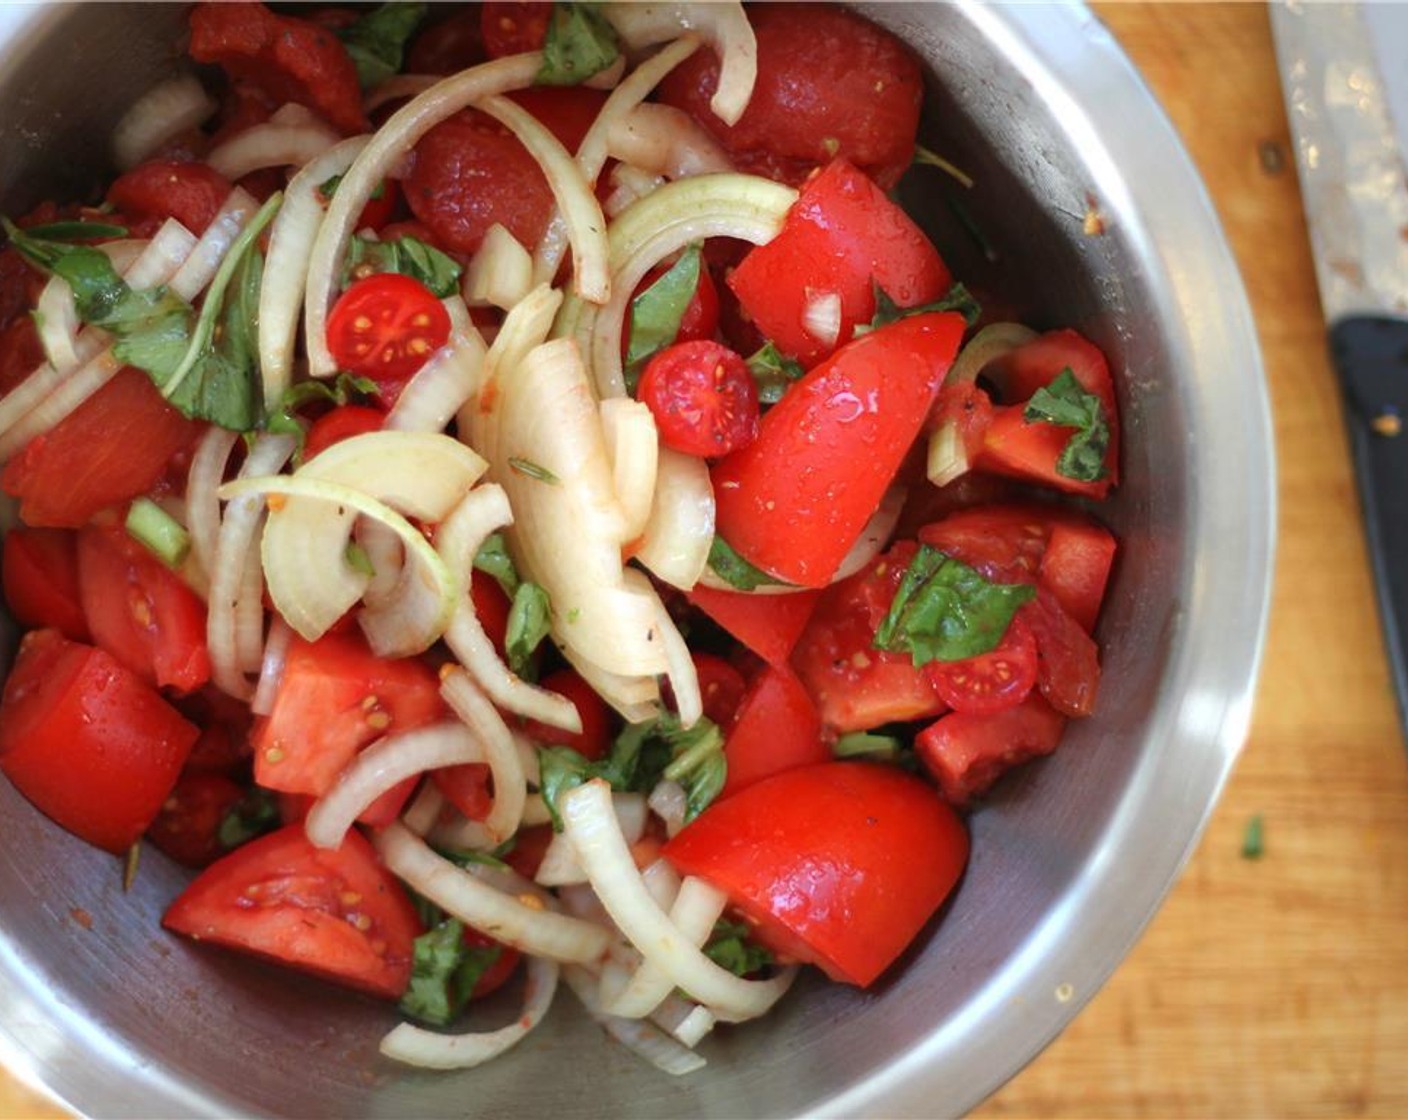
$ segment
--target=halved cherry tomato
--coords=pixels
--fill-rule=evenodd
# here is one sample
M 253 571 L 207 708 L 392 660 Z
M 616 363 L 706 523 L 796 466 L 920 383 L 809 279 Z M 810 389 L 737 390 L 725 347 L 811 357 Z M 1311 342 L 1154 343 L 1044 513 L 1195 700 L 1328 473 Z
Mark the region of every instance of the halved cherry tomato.
M 937 716 L 946 706 L 909 654 L 874 649 L 874 636 L 918 547 L 911 541 L 901 541 L 863 570 L 823 591 L 793 654 L 792 664 L 816 704 L 825 726 L 839 733 L 869 730 L 891 722 L 901 722 Z
M 56 628 L 72 641 L 88 642 L 90 638 L 79 590 L 76 534 L 70 530 L 36 529 L 21 525 L 9 530 L 4 536 L 2 577 L 5 599 L 15 620 L 26 628 Z
M 737 716 L 728 732 L 724 750 L 727 767 L 726 782 L 719 796 L 728 797 L 776 773 L 797 767 L 830 760 L 831 751 L 822 738 L 821 720 L 806 690 L 789 668 L 768 666 L 752 681 L 737 711 Z
M 987 790 L 1003 772 L 1029 759 L 1052 753 L 1059 743 L 1066 720 L 1039 696 L 1032 693 L 1020 704 L 992 715 L 951 712 L 917 735 L 914 746 L 926 769 L 938 783 L 946 798 L 956 806 L 963 806 Z
M 700 267 L 697 286 L 681 317 L 674 342 L 679 343 L 712 338 L 718 326 L 720 314 L 720 308 L 718 292 L 708 268 Z M 650 270 L 637 286 L 632 298 L 634 300 L 669 271 L 669 265 L 661 264 Z M 621 335 L 621 353 L 624 361 L 627 353 L 632 323 L 632 314 L 629 303 Z
M 874 313 L 876 284 L 900 307 L 914 307 L 937 300 L 952 282 L 948 270 L 922 230 L 866 176 L 844 160 L 836 160 L 804 187 L 776 238 L 750 251 L 729 277 L 727 282 L 758 329 L 781 349 L 809 367 L 852 339 L 856 325 L 870 322 Z M 808 312 L 828 294 L 839 298 L 838 330 L 832 337 L 821 337 Z
M 305 440 L 303 458 L 307 461 L 334 444 L 355 436 L 381 430 L 386 418 L 386 413 L 379 409 L 366 406 L 348 404 L 337 407 L 318 418 L 309 428 Z
M 218 835 L 226 817 L 245 798 L 245 790 L 226 776 L 207 772 L 186 772 L 177 782 L 145 836 L 155 847 L 180 864 L 193 868 L 203 868 L 224 854 L 227 850 Z
M 187 694 L 210 680 L 211 664 L 206 639 L 206 604 L 182 580 L 119 527 L 90 525 L 78 533 L 77 559 L 81 601 L 94 642 L 148 682 Z
M 382 181 L 365 204 L 355 223 L 354 228 L 359 231 L 369 229 L 380 232 L 390 223 L 397 210 L 400 193 L 396 180 L 388 178 Z
M 414 278 L 396 273 L 380 273 L 355 281 L 336 301 L 328 318 L 328 347 L 340 368 L 374 379 L 383 390 L 383 399 L 390 388 L 399 389 L 449 337 L 451 326 L 447 309 L 426 286 Z
M 199 733 L 150 686 L 102 650 L 68 640 L 52 629 L 30 632 L 22 642 L 0 702 L 0 769 L 32 803 L 67 830 L 104 850 L 121 854 L 147 829 L 170 792 Z
M 1048 588 L 1038 586 L 1036 599 L 1021 608 L 1019 615 L 1030 628 L 1036 642 L 1038 658 L 1038 685 L 1042 694 L 1053 707 L 1065 715 L 1077 718 L 1090 715 L 1094 711 L 1100 676 L 1097 645 Z
M 689 601 L 772 666 L 786 665 L 816 605 L 820 592 L 807 591 L 775 595 L 725 591 L 697 585 L 688 592 Z
M 504 2 L 500 0 L 489 0 L 481 7 L 481 33 L 485 49 L 492 59 L 542 49 L 553 10 L 552 3 L 532 2 Z
M 862 986 L 871 984 L 914 938 L 954 887 L 967 862 L 969 840 L 960 820 L 927 783 L 894 767 L 858 762 L 830 762 L 783 771 L 713 805 L 664 846 L 664 854 L 682 873 L 700 876 L 726 892 L 752 926 L 759 941 L 785 957 L 815 963 L 834 979 Z
M 139 165 L 116 179 L 108 189 L 106 199 L 113 207 L 134 219 L 148 219 L 157 224 L 173 217 L 193 233 L 200 235 L 215 217 L 233 189 L 231 183 L 205 163 L 169 160 L 154 160 Z
M 550 824 L 521 828 L 514 836 L 512 849 L 504 859 L 515 871 L 529 879 L 535 878 L 545 853 L 555 834 Z
M 691 654 L 699 684 L 704 715 L 727 733 L 737 719 L 747 688 L 743 675 L 730 662 L 711 654 L 696 652 Z
M 533 720 L 525 720 L 523 730 L 529 737 L 540 743 L 568 746 L 592 761 L 605 756 L 612 742 L 614 721 L 610 710 L 598 694 L 572 669 L 562 669 L 548 675 L 540 681 L 541 687 L 567 697 L 575 706 L 582 722 L 582 732 L 568 733 Z
M 671 345 L 650 359 L 640 379 L 636 396 L 652 410 L 662 443 L 675 450 L 702 457 L 718 457 L 747 447 L 758 436 L 760 411 L 756 384 L 742 357 L 722 344 L 703 339 Z
M 46 359 L 34 319 L 27 315 L 9 323 L 0 332 L 0 394 L 7 394 L 34 371 Z M 0 252 L 0 261 L 6 260 L 6 252 Z
M 1014 618 L 1000 644 L 990 652 L 956 661 L 931 661 L 923 667 L 926 678 L 940 697 L 952 710 L 979 715 L 989 715 L 1009 708 L 1021 702 L 1037 682 L 1038 670 L 1037 644 L 1032 632 L 1019 616 Z
M 240 847 L 202 872 L 171 905 L 162 922 L 171 931 L 261 957 L 383 998 L 398 999 L 409 983 L 415 939 L 422 926 L 402 886 L 381 864 L 370 844 L 354 829 L 335 851 L 313 847 L 301 825 L 291 825 Z
M 949 313 L 928 313 L 893 322 L 848 344 L 797 382 L 763 418 L 756 441 L 719 461 L 713 468 L 717 532 L 750 563 L 781 580 L 805 587 L 827 586 L 873 514 L 919 432 L 965 329 L 962 317 Z
M 6 492 L 21 500 L 20 516 L 27 526 L 79 528 L 100 510 L 148 492 L 161 477 L 172 457 L 190 447 L 205 428 L 168 406 L 145 373 L 128 366 L 57 425 L 30 441 L 5 467 L 0 482 Z

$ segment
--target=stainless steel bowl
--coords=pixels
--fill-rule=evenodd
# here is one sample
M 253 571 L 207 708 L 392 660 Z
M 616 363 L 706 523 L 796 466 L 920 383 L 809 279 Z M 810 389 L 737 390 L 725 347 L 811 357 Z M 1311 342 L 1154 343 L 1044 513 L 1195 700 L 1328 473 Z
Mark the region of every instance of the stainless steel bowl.
M 1100 632 L 1106 672 L 1097 716 L 1072 727 L 1058 754 L 1013 776 L 972 820 L 974 859 L 960 890 L 920 945 L 872 992 L 805 983 L 766 1023 L 727 1031 L 705 1045 L 709 1068 L 682 1080 L 659 1075 L 608 1042 L 566 1000 L 509 1058 L 461 1075 L 420 1074 L 389 1067 L 375 1053 L 392 1013 L 348 994 L 164 936 L 156 919 L 184 876 L 153 855 L 126 896 L 113 860 L 59 833 L 6 786 L 0 790 L 0 1058 L 82 1113 L 109 1115 L 465 1116 L 612 1117 L 957 1114 L 976 1104 L 1033 1057 L 1091 997 L 1140 934 L 1192 848 L 1245 736 L 1268 604 L 1274 524 L 1272 435 L 1254 330 L 1238 276 L 1207 197 L 1173 130 L 1125 58 L 1093 15 L 1078 6 L 984 6 L 862 5 L 871 16 L 902 34 L 927 60 L 932 87 L 924 138 L 977 178 L 964 200 L 1000 258 L 993 264 L 962 234 L 938 199 L 940 179 L 914 175 L 907 189 L 960 275 L 1005 293 L 1038 325 L 1075 325 L 1104 346 L 1118 372 L 1126 439 L 1123 485 L 1106 509 L 1123 546 Z M 93 190 L 105 174 L 106 139 L 117 116 L 153 80 L 178 66 L 179 7 L 113 4 L 0 11 L 0 209 L 13 214 L 44 198 Z M 1103 215 L 1104 235 L 1083 231 L 1088 206 Z

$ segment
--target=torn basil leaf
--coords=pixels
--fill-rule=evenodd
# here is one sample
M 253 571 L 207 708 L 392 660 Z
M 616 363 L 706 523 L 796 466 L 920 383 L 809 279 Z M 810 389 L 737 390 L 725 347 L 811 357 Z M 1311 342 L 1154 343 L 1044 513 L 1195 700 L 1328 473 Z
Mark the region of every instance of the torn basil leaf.
M 307 432 L 307 422 L 298 414 L 304 406 L 315 401 L 324 401 L 335 407 L 344 406 L 357 397 L 366 398 L 376 395 L 377 385 L 371 379 L 342 372 L 333 380 L 310 379 L 297 383 L 285 391 L 279 402 L 266 417 L 264 427 L 268 433 L 292 435 L 296 442 L 294 461 L 301 464 L 303 447 Z
M 1056 463 L 1056 471 L 1065 477 L 1084 482 L 1095 482 L 1106 477 L 1105 460 L 1109 445 L 1110 431 L 1104 407 L 1099 397 L 1081 387 L 1070 367 L 1065 367 L 1053 381 L 1033 394 L 1022 413 L 1027 423 L 1047 423 L 1074 429 Z
M 102 241 L 128 237 L 129 231 L 127 227 L 108 223 L 79 221 L 78 220 L 46 223 L 29 227 L 25 232 L 29 238 L 63 242 Z
M 259 787 L 252 787 L 245 797 L 231 808 L 221 820 L 216 835 L 220 846 L 228 852 L 247 842 L 281 827 L 283 823 L 276 795 Z
M 405 47 L 424 19 L 427 11 L 426 3 L 385 3 L 336 32 L 356 67 L 360 86 L 365 92 L 401 71 Z
M 585 2 L 565 2 L 560 1 L 553 4 L 543 50 L 543 63 L 535 79 L 537 84 L 565 86 L 578 84 L 614 64 L 619 54 L 618 38 L 614 29 L 601 12 L 599 3 Z
M 806 371 L 798 361 L 783 354 L 772 341 L 766 341 L 762 347 L 746 360 L 747 366 L 756 383 L 760 405 L 774 405 L 780 400 L 792 383 L 802 378 Z
M 774 959 L 770 951 L 751 939 L 751 928 L 745 923 L 720 919 L 715 925 L 707 942 L 703 948 L 704 954 L 721 967 L 741 977 L 753 975 L 772 965 Z
M 509 612 L 505 640 L 508 666 L 518 676 L 527 679 L 532 670 L 531 658 L 537 647 L 549 633 L 551 622 L 551 605 L 547 591 L 536 583 L 522 582 L 516 589 Z
M 517 593 L 521 580 L 513 560 L 509 553 L 502 533 L 496 532 L 487 537 L 473 560 L 473 568 L 491 576 L 497 581 L 507 597 L 512 600 Z
M 755 567 L 735 551 L 724 538 L 716 534 L 710 548 L 708 564 L 715 574 L 733 587 L 743 591 L 752 591 L 762 586 L 789 586 L 784 582 Z
M 936 301 L 914 307 L 900 307 L 876 282 L 872 281 L 876 309 L 869 324 L 857 325 L 854 334 L 858 337 L 891 323 L 922 314 L 937 312 L 957 312 L 963 316 L 968 327 L 973 327 L 981 316 L 981 306 L 961 282 L 953 284 L 945 295 Z
M 477 983 L 499 959 L 503 951 L 502 945 L 472 946 L 465 944 L 463 922 L 449 916 L 413 940 L 412 977 L 400 1004 L 400 1010 L 409 1017 L 436 1026 L 446 1026 L 458 1016 L 468 1002 Z
M 701 243 L 693 243 L 687 247 L 671 268 L 631 301 L 630 330 L 624 373 L 627 392 L 633 396 L 642 371 L 650 358 L 676 341 L 682 320 L 699 285 L 701 263 Z
M 350 241 L 344 270 L 344 285 L 352 278 L 378 273 L 397 273 L 408 276 L 422 283 L 438 298 L 445 298 L 457 292 L 462 269 L 454 259 L 430 245 L 412 236 L 404 236 L 386 242 L 355 235 Z

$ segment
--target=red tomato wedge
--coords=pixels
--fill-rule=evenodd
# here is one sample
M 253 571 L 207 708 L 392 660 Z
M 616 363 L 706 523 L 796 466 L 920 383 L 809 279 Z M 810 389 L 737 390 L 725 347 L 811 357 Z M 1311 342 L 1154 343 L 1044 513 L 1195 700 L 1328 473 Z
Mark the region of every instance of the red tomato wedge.
M 521 952 L 490 937 L 471 927 L 465 927 L 462 939 L 464 944 L 472 950 L 498 950 L 493 963 L 481 973 L 470 993 L 470 1000 L 482 999 L 498 990 L 512 977 L 522 959 Z
M 1038 572 L 1038 581 L 1049 588 L 1065 610 L 1089 633 L 1093 632 L 1113 564 L 1117 546 L 1115 538 L 1108 530 L 1092 521 L 1070 518 L 1054 524 Z
M 717 532 L 751 564 L 784 581 L 805 587 L 824 587 L 831 579 L 878 506 L 921 427 L 962 337 L 965 322 L 955 313 L 929 313 L 898 321 L 854 340 L 795 384 L 763 418 L 756 441 L 719 461 L 713 469 Z
M 31 440 L 5 467 L 0 482 L 4 490 L 21 501 L 20 515 L 27 526 L 79 528 L 101 509 L 128 501 L 151 490 L 175 455 L 191 446 L 204 428 L 167 405 L 145 374 L 128 366 L 56 426 Z
M 206 608 L 204 602 L 182 580 L 119 527 L 89 525 L 78 533 L 78 570 L 83 608 L 94 642 L 149 682 L 187 694 L 210 680 L 211 666 L 206 639 Z
M 482 9 L 471 8 L 457 11 L 425 27 L 411 43 L 406 56 L 405 72 L 417 74 L 448 75 L 484 61 L 486 57 L 481 27 Z
M 319 796 L 327 792 L 342 770 L 361 749 L 380 737 L 424 726 L 446 717 L 436 674 L 426 663 L 413 659 L 384 659 L 374 656 L 359 635 L 330 633 L 312 644 L 295 636 L 288 649 L 283 676 L 269 716 L 255 729 L 255 781 L 268 789 Z
M 564 696 L 574 703 L 582 723 L 582 731 L 577 733 L 564 732 L 534 720 L 524 721 L 523 730 L 529 737 L 542 744 L 567 746 L 590 760 L 600 759 L 606 755 L 611 746 L 615 725 L 614 717 L 605 702 L 573 669 L 562 669 L 545 676 L 539 683 L 544 689 Z
M 664 847 L 664 855 L 684 874 L 698 875 L 728 893 L 730 901 L 754 927 L 757 938 L 780 955 L 817 964 L 833 979 L 867 987 L 898 957 L 947 897 L 967 865 L 968 834 L 955 814 L 924 781 L 891 767 L 859 762 L 830 762 L 781 772 L 711 806 Z
M 692 658 L 699 684 L 704 715 L 727 733 L 739 716 L 747 685 L 740 671 L 723 658 L 705 653 L 692 653 Z
M 1032 694 L 1019 705 L 989 716 L 955 712 L 945 715 L 916 737 L 915 750 L 950 802 L 961 807 L 987 790 L 1004 771 L 1029 759 L 1052 753 L 1059 743 L 1066 720 L 1039 696 Z
M 411 277 L 395 273 L 380 273 L 355 281 L 338 299 L 328 316 L 327 335 L 328 348 L 341 369 L 372 378 L 378 383 L 383 403 L 392 403 L 402 387 L 449 338 L 451 326 L 447 309 L 424 284 Z
M 637 388 L 637 398 L 651 409 L 662 444 L 682 453 L 709 458 L 721 456 L 748 446 L 758 435 L 760 411 L 756 383 L 742 357 L 724 345 L 705 339 L 674 343 L 649 360 Z
M 146 840 L 176 862 L 191 868 L 204 868 L 227 851 L 218 836 L 225 817 L 245 798 L 245 789 L 221 774 L 205 772 L 188 772 L 181 776 L 146 833 Z
M 1066 610 L 1051 591 L 1039 585 L 1036 599 L 1020 609 L 1019 616 L 1030 628 L 1036 642 L 1038 657 L 1038 685 L 1042 694 L 1051 705 L 1065 715 L 1078 718 L 1090 715 L 1094 710 L 1099 686 L 1100 668 L 1096 643 Z
M 154 160 L 139 165 L 116 179 L 108 189 L 106 199 L 117 211 L 134 219 L 149 219 L 154 226 L 168 218 L 174 218 L 194 234 L 202 234 L 218 213 L 232 190 L 232 184 L 205 163 L 168 160 Z
M 720 590 L 697 585 L 688 594 L 689 601 L 771 665 L 778 666 L 786 664 L 814 609 L 821 593 L 813 591 L 774 595 L 745 593 Z
M 318 849 L 308 841 L 301 825 L 291 825 L 241 847 L 209 867 L 192 882 L 167 911 L 162 924 L 171 931 L 264 958 L 387 999 L 400 998 L 410 979 L 414 939 L 421 931 L 420 921 L 402 886 L 380 863 L 369 843 L 354 829 L 336 850 Z
M 806 690 L 789 668 L 768 666 L 750 684 L 727 736 L 724 750 L 728 775 L 720 796 L 728 797 L 773 774 L 800 766 L 828 761 L 832 753 L 822 738 L 821 720 Z
M 90 638 L 79 592 L 76 534 L 69 530 L 35 529 L 20 525 L 9 530 L 4 536 L 2 576 L 5 599 L 15 620 L 26 628 L 56 628 L 72 641 L 88 642 Z
M 921 229 L 866 176 L 844 160 L 837 160 L 805 186 L 776 238 L 750 251 L 727 280 L 756 327 L 779 347 L 809 367 L 851 339 L 856 325 L 870 322 L 875 312 L 874 284 L 879 286 L 900 307 L 914 307 L 937 300 L 949 288 L 952 276 Z M 829 293 L 839 298 L 838 334 L 820 338 L 808 324 L 808 309 Z
M 41 630 L 25 636 L 0 700 L 0 770 L 45 814 L 83 840 L 116 854 L 125 851 L 145 832 L 167 798 L 198 735 L 198 729 L 180 716 L 154 689 L 102 650 L 67 640 L 55 630 Z
M 814 612 L 793 653 L 792 664 L 815 702 L 826 727 L 838 733 L 869 730 L 885 724 L 934 717 L 946 709 L 942 700 L 909 654 L 877 650 L 872 643 L 917 548 L 913 541 L 899 542 L 868 567 L 822 592 Z

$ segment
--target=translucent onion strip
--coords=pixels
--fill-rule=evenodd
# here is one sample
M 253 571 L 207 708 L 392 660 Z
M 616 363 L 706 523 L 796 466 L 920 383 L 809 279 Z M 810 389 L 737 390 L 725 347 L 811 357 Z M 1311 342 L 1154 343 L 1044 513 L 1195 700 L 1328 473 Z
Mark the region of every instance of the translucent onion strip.
M 425 836 L 435 824 L 447 802 L 438 785 L 433 782 L 424 782 L 412 802 L 402 815 L 401 824 L 419 838 Z
M 893 533 L 902 511 L 908 491 L 903 487 L 896 485 L 885 492 L 876 511 L 864 527 L 856 541 L 832 578 L 833 583 L 843 580 L 868 566 L 884 548 Z
M 435 125 L 483 98 L 532 85 L 542 64 L 542 54 L 536 52 L 499 59 L 443 79 L 402 107 L 378 130 L 344 176 L 323 220 L 310 257 L 305 305 L 305 342 L 312 376 L 329 377 L 338 369 L 326 345 L 326 319 L 339 279 L 339 268 L 357 219 L 374 190 L 395 169 L 405 154 Z
M 34 313 L 41 347 L 49 363 L 58 373 L 66 373 L 83 362 L 76 347 L 77 337 L 81 325 L 75 305 L 72 291 L 67 282 L 58 276 L 51 276 L 41 292 Z
M 291 383 L 300 312 L 312 248 L 323 219 L 324 205 L 320 187 L 333 177 L 344 173 L 369 142 L 367 137 L 355 137 L 335 144 L 301 169 L 288 184 L 280 211 L 270 228 L 268 253 L 260 291 L 258 342 L 266 408 L 273 408 Z
M 547 846 L 534 880 L 541 886 L 554 887 L 584 883 L 587 879 L 566 836 L 556 832 Z M 623 835 L 628 843 L 635 844 L 643 837 L 648 815 L 648 808 L 643 794 L 626 792 L 612 794 L 612 806 Z
M 494 801 L 489 814 L 481 821 L 465 821 L 455 832 L 453 847 L 477 850 L 492 850 L 510 838 L 519 829 L 527 795 L 527 779 L 512 735 L 499 712 L 463 670 L 451 668 L 442 673 L 441 695 L 483 749 L 483 759 L 490 767 L 494 791 Z
M 707 1064 L 702 1057 L 669 1037 L 650 1024 L 637 1019 L 627 1019 L 607 1014 L 600 1005 L 596 976 L 581 966 L 566 966 L 562 973 L 588 1013 L 614 1039 L 663 1072 L 678 1076 L 694 1072 Z
M 702 715 L 702 700 L 697 671 L 689 649 L 668 609 L 653 589 L 645 574 L 633 568 L 626 572 L 626 585 L 653 598 L 657 606 L 655 631 L 663 645 L 666 661 L 665 674 L 669 681 L 680 723 L 686 728 L 694 726 Z
M 376 835 L 375 843 L 388 869 L 405 881 L 412 889 L 476 929 L 527 953 L 561 961 L 591 963 L 604 956 L 611 942 L 611 933 L 604 927 L 546 909 L 537 895 L 531 896 L 532 904 L 493 888 L 439 855 L 402 825 L 394 823 Z
M 279 124 L 269 121 L 246 129 L 209 152 L 205 160 L 212 168 L 231 181 L 235 181 L 257 170 L 304 165 L 318 158 L 339 140 L 339 133 L 321 123 Z
M 146 92 L 126 111 L 114 129 L 112 143 L 116 166 L 121 170 L 126 171 L 151 156 L 171 140 L 198 126 L 215 113 L 218 106 L 194 75 L 182 74 L 163 81 Z
M 629 723 L 644 722 L 660 714 L 661 695 L 658 683 L 654 676 L 629 676 L 610 672 L 565 646 L 559 645 L 560 652 L 591 688 Z
M 454 329 L 448 342 L 431 356 L 404 388 L 384 423 L 384 429 L 399 431 L 441 432 L 471 396 L 479 385 L 486 348 L 482 337 L 471 322 L 465 330 Z
M 725 150 L 706 129 L 681 109 L 660 103 L 644 102 L 613 123 L 608 142 L 609 153 L 613 158 L 671 180 L 697 175 L 733 171 L 733 163 Z
M 220 504 L 216 493 L 223 481 L 230 455 L 239 437 L 235 432 L 212 425 L 201 439 L 191 460 L 186 489 L 187 527 L 190 534 L 192 557 L 208 579 L 213 567 L 220 529 Z
M 704 573 L 715 533 L 715 501 L 707 463 L 698 457 L 660 447 L 652 506 L 635 558 L 661 580 L 686 592 L 694 587 Z
M 386 1035 L 380 1045 L 380 1051 L 386 1057 L 417 1067 L 446 1070 L 471 1068 L 501 1055 L 522 1040 L 544 1017 L 554 997 L 561 969 L 555 962 L 530 956 L 527 963 L 523 1008 L 517 1018 L 509 1024 L 495 1031 L 450 1035 L 435 1032 L 407 1023 L 400 1024 Z
M 249 222 L 260 208 L 260 203 L 242 188 L 236 187 L 225 200 L 216 216 L 198 240 L 181 266 L 169 280 L 171 290 L 185 300 L 192 301 L 210 284 L 226 254 Z
M 271 620 L 263 654 L 260 674 L 250 705 L 251 711 L 258 716 L 265 716 L 270 713 L 281 684 L 288 651 L 294 632 L 280 616 L 274 615 Z
M 496 222 L 486 232 L 480 248 L 471 260 L 465 272 L 462 288 L 465 301 L 471 306 L 493 306 L 508 310 L 523 299 L 533 287 L 533 258 L 527 249 L 502 225 Z
M 725 893 L 695 876 L 687 876 L 683 880 L 669 913 L 669 919 L 684 937 L 697 948 L 703 946 L 708 939 L 727 902 Z M 622 991 L 604 1005 L 609 1013 L 631 1018 L 642 1018 L 652 1013 L 674 988 L 672 981 L 655 963 L 647 960 L 641 964 Z
M 775 980 L 749 981 L 737 977 L 706 957 L 657 905 L 645 887 L 611 809 L 610 786 L 596 778 L 563 794 L 557 802 L 568 834 L 594 890 L 617 926 L 642 955 L 665 973 L 673 983 L 710 1008 L 721 1020 L 738 1021 L 753 1018 L 767 1011 L 786 988 Z
M 612 473 L 615 494 L 624 519 L 621 543 L 628 545 L 636 541 L 644 532 L 651 514 L 657 479 L 659 444 L 654 416 L 647 405 L 629 398 L 613 398 L 600 403 L 600 416 Z

